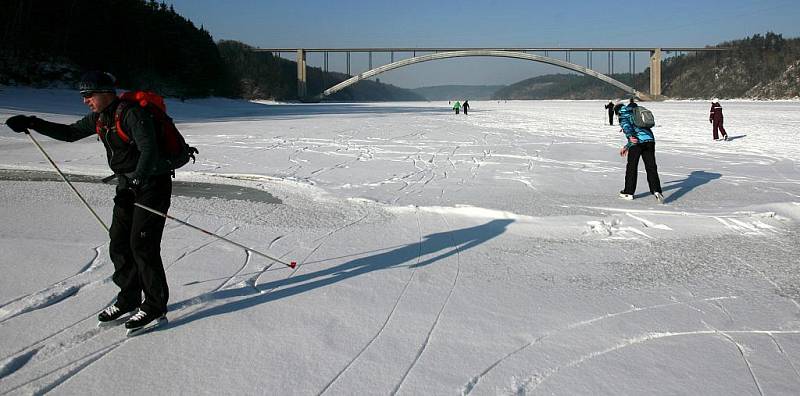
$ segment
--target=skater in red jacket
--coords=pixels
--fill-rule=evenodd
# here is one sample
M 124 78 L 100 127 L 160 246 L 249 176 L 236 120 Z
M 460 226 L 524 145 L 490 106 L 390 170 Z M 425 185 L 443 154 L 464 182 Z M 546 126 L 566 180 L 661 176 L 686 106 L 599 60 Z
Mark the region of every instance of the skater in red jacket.
M 723 140 L 727 140 L 728 136 L 723 126 L 723 116 L 722 107 L 719 102 L 719 99 L 714 98 L 710 109 L 710 113 L 709 120 L 713 127 L 713 137 L 714 141 L 719 140 L 718 131 L 721 132 Z

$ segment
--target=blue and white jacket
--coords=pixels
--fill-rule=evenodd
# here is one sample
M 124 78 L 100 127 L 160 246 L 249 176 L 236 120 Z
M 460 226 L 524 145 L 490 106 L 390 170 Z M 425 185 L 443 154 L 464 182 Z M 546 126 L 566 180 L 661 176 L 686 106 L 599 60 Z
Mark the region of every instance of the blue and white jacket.
M 652 130 L 649 128 L 643 128 L 636 126 L 633 122 L 633 108 L 638 106 L 634 103 L 621 107 L 619 114 L 619 123 L 626 137 L 627 142 L 626 147 L 630 148 L 634 144 L 630 142 L 630 138 L 635 136 L 638 139 L 639 143 L 642 143 L 655 140 Z

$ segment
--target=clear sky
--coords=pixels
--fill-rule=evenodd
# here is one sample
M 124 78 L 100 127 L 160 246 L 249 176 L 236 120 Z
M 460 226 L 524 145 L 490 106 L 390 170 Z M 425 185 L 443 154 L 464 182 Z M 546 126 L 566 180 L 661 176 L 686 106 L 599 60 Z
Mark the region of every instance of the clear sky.
M 800 37 L 800 0 L 732 0 L 594 1 L 584 0 L 538 1 L 496 0 L 419 1 L 415 0 L 391 1 L 321 0 L 317 1 L 201 0 L 176 0 L 170 2 L 177 12 L 209 31 L 215 40 L 227 39 L 240 41 L 255 47 L 636 47 L 703 46 L 772 31 L 787 37 Z M 566 72 L 566 70 L 522 60 L 483 58 L 463 58 L 429 62 L 399 69 L 380 75 L 381 81 L 408 88 L 449 84 L 509 84 L 540 74 Z M 356 74 L 367 69 L 367 55 L 354 55 L 351 59 L 351 73 Z M 345 55 L 329 54 L 330 69 L 344 72 Z M 607 55 L 594 54 L 593 67 L 603 73 L 607 68 Z M 616 71 L 622 64 L 627 71 L 628 54 L 618 54 L 615 59 Z M 373 54 L 373 67 L 388 62 L 388 55 Z M 637 55 L 637 72 L 645 68 L 646 54 Z M 321 67 L 322 55 L 310 55 L 309 64 Z M 572 54 L 571 61 L 585 64 L 585 55 Z

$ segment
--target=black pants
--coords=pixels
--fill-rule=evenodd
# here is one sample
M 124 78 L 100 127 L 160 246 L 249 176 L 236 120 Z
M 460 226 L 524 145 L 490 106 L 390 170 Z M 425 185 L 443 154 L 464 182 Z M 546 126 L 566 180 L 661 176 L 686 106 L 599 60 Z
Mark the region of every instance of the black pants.
M 171 176 L 167 174 L 152 177 L 141 188 L 135 197 L 128 192 L 118 190 L 114 201 L 113 218 L 110 230 L 110 256 L 115 268 L 112 280 L 121 289 L 117 297 L 117 304 L 122 307 L 138 307 L 149 313 L 166 313 L 169 294 L 165 273 L 162 261 L 160 244 L 166 219 L 162 217 L 135 206 L 134 201 L 166 214 L 170 205 L 172 186 Z
M 633 195 L 636 189 L 637 183 L 639 157 L 644 160 L 649 188 L 651 193 L 662 192 L 660 181 L 657 171 L 657 167 L 655 155 L 655 141 L 650 141 L 637 144 L 629 148 L 627 156 L 627 162 L 624 193 Z
M 613 119 L 614 113 L 612 112 L 610 112 L 608 113 L 609 125 L 613 125 Z

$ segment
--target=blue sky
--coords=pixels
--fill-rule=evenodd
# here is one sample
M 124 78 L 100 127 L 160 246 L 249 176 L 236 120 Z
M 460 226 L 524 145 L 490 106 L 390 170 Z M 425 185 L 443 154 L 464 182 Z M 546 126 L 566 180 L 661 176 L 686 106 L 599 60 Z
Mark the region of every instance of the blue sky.
M 638 47 L 703 46 L 771 31 L 790 37 L 800 37 L 800 0 L 630 1 L 496 1 L 492 0 L 422 1 L 381 1 L 329 0 L 325 1 L 179 0 L 170 2 L 177 12 L 209 31 L 216 40 L 227 39 L 240 41 L 256 47 L 455 47 Z M 422 86 L 452 84 L 510 84 L 536 75 L 566 71 L 554 67 L 520 60 L 485 58 L 462 58 L 418 64 L 379 75 L 382 81 L 408 88 Z M 368 55 L 352 55 L 351 73 L 366 71 Z M 330 68 L 344 71 L 344 55 L 330 54 Z M 607 56 L 596 54 L 592 65 L 601 72 L 606 70 Z M 388 62 L 388 55 L 373 54 L 373 66 Z M 644 67 L 647 55 L 641 52 L 637 57 L 637 72 Z M 627 54 L 618 54 L 614 64 L 628 66 Z M 310 55 L 309 63 L 320 67 L 322 56 Z M 573 54 L 572 60 L 586 56 Z

